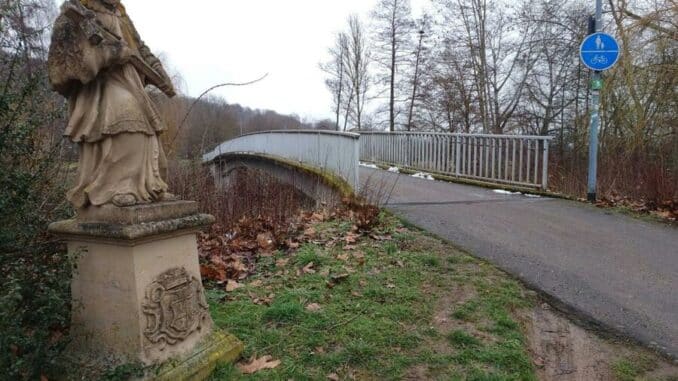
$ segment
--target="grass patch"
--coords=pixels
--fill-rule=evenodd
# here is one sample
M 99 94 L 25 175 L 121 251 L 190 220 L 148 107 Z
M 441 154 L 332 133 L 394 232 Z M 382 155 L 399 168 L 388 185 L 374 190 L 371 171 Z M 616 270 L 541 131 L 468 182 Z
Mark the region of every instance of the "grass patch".
M 635 381 L 644 375 L 644 374 L 653 370 L 657 367 L 657 360 L 647 355 L 638 354 L 630 357 L 626 357 L 618 360 L 612 366 L 615 376 L 620 381 Z
M 321 265 L 326 262 L 326 258 L 320 254 L 324 251 L 319 247 L 315 245 L 306 244 L 301 247 L 297 253 L 295 257 L 295 263 L 301 266 L 305 266 L 313 262 L 316 265 Z
M 441 261 L 439 257 L 434 255 L 422 255 L 419 259 L 424 266 L 429 267 L 440 267 L 441 265 Z
M 258 267 L 262 273 L 255 278 L 262 283 L 228 293 L 218 290 L 209 291 L 208 296 L 215 324 L 239 337 L 246 345 L 244 358 L 268 355 L 283 361 L 278 368 L 244 376 L 232 365 L 221 367 L 212 375 L 212 380 L 321 380 L 334 373 L 342 379 L 400 379 L 410 377 L 415 369 L 425 369 L 426 378 L 453 380 L 534 380 L 535 376 L 525 348 L 525 341 L 512 314 L 515 309 L 530 305 L 519 285 L 498 271 L 417 230 L 407 229 L 394 217 L 383 215 L 376 236 L 392 235 L 392 240 L 379 240 L 363 235 L 352 250 L 345 250 L 339 245 L 305 244 L 293 253 L 285 254 L 291 260 L 283 266 L 276 266 L 276 257 L 259 259 Z M 318 243 L 345 233 L 353 226 L 345 221 L 317 224 Z M 474 333 L 463 328 L 448 329 L 436 326 L 434 317 L 442 306 L 448 308 L 450 317 L 471 326 Z M 440 301 L 462 288 L 472 290 L 472 299 L 443 306 Z M 255 304 L 252 300 L 273 297 L 269 304 Z M 305 273 L 299 269 L 314 263 L 313 272 Z
M 299 303 L 291 301 L 287 301 L 285 302 L 276 302 L 267 309 L 263 314 L 262 319 L 264 322 L 285 323 L 294 322 L 300 320 L 304 314 L 304 309 Z
M 451 333 L 447 335 L 447 338 L 450 343 L 456 347 L 461 348 L 477 347 L 481 344 L 479 340 L 473 336 L 469 334 L 464 331 L 456 330 Z

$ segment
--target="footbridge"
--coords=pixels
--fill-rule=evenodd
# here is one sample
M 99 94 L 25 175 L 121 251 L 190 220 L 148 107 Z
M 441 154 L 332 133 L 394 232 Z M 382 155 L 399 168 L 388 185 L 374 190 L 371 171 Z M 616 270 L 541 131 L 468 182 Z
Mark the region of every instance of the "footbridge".
M 355 192 L 359 186 L 359 165 L 360 161 L 403 170 L 424 172 L 450 179 L 471 180 L 497 185 L 546 190 L 548 186 L 549 148 L 551 137 L 540 136 L 464 134 L 420 132 L 364 132 L 360 134 L 314 130 L 279 130 L 244 135 L 222 143 L 203 157 L 204 162 L 209 164 L 214 176 L 222 183 L 227 182 L 232 171 L 240 167 L 253 167 L 270 173 L 281 180 L 294 185 L 303 192 L 316 199 L 323 198 L 334 190 L 340 190 L 342 195 Z

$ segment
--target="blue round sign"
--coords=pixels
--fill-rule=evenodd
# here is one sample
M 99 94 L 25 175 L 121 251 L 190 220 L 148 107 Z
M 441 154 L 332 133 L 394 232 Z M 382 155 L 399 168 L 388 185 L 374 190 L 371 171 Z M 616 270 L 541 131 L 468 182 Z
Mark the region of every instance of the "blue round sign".
M 612 67 L 618 60 L 620 55 L 619 46 L 614 37 L 605 33 L 595 33 L 588 36 L 582 43 L 580 47 L 580 57 L 585 66 L 596 71 L 603 71 Z

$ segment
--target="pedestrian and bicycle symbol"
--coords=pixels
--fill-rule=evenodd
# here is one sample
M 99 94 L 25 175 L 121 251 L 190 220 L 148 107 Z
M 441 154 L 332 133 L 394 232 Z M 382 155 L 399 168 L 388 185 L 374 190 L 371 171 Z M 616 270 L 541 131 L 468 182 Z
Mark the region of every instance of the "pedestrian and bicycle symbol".
M 611 35 L 604 33 L 595 33 L 588 36 L 581 45 L 580 50 L 580 57 L 585 66 L 596 71 L 603 71 L 612 67 L 618 61 L 620 53 L 618 43 Z

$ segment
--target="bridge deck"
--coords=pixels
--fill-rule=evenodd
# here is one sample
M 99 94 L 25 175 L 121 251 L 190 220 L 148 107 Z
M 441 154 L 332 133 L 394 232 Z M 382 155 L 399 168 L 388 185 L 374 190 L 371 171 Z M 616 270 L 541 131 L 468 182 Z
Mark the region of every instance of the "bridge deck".
M 385 181 L 396 185 L 387 208 L 435 234 L 454 242 L 479 257 L 486 259 L 584 314 L 621 331 L 646 344 L 656 343 L 663 347 L 663 352 L 674 357 L 678 355 L 678 229 L 638 220 L 574 202 L 545 198 L 531 198 L 521 195 L 500 194 L 483 188 L 418 179 L 408 176 L 361 168 L 361 183 Z

